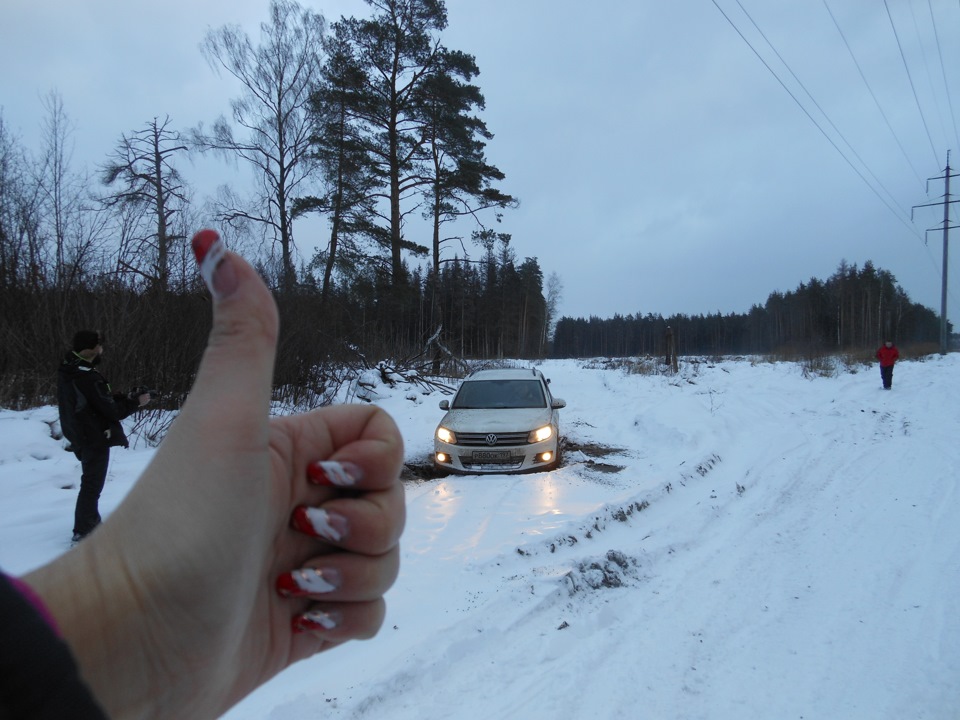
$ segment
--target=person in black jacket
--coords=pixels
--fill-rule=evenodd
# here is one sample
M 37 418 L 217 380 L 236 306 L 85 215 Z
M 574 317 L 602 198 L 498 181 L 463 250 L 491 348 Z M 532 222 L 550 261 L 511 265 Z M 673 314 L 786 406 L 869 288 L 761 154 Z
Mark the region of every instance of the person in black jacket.
M 82 330 L 74 335 L 72 352 L 67 353 L 58 370 L 58 400 L 61 429 L 82 467 L 81 485 L 76 505 L 73 533 L 73 542 L 81 540 L 101 522 L 98 503 L 106 478 L 111 447 L 129 445 L 120 421 L 150 401 L 149 393 L 130 396 L 112 393 L 106 380 L 95 368 L 99 364 L 103 351 L 102 339 L 98 331 Z

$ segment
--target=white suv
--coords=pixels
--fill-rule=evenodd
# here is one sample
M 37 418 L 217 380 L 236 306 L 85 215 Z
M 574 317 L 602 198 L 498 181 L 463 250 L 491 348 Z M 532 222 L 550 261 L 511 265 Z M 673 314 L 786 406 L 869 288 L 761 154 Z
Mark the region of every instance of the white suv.
M 464 380 L 451 402 L 441 400 L 440 408 L 447 411 L 436 430 L 434 440 L 434 465 L 441 471 L 465 473 L 505 473 L 555 468 L 559 461 L 559 409 L 565 407 L 565 401 L 552 397 L 548 382 L 537 369 L 500 369 L 477 371 Z

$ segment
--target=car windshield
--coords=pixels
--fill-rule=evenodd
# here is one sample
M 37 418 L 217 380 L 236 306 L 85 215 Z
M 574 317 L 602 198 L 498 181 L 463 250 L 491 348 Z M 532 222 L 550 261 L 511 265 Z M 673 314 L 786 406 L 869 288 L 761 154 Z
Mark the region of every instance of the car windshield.
M 536 380 L 476 380 L 464 382 L 456 396 L 452 408 L 457 409 L 522 408 L 543 408 L 547 406 L 541 383 Z

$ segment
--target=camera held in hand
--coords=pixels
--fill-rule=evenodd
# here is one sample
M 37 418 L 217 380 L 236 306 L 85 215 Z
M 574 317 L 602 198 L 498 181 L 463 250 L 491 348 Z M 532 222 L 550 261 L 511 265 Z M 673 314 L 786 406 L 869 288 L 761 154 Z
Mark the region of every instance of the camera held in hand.
M 142 394 L 148 394 L 151 400 L 155 400 L 160 395 L 159 391 L 150 388 L 146 386 L 137 386 L 132 388 L 128 394 L 128 398 L 132 400 L 138 399 Z

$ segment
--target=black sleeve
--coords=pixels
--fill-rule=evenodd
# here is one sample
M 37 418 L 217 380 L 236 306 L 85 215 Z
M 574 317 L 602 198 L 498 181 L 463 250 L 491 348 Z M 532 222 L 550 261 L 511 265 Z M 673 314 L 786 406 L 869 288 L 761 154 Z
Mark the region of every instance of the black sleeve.
M 97 702 L 81 677 L 69 648 L 54 632 L 29 601 L 0 572 L 0 719 L 60 720 L 67 718 L 82 720 L 109 720 Z
M 121 394 L 114 394 L 113 399 L 123 420 L 141 408 L 138 399 L 133 399 Z
M 131 401 L 121 395 L 111 395 L 107 381 L 98 373 L 92 371 L 83 375 L 77 386 L 79 391 L 83 393 L 89 404 L 97 414 L 109 421 L 119 421 L 127 417 L 137 409 L 138 405 L 137 401 Z

